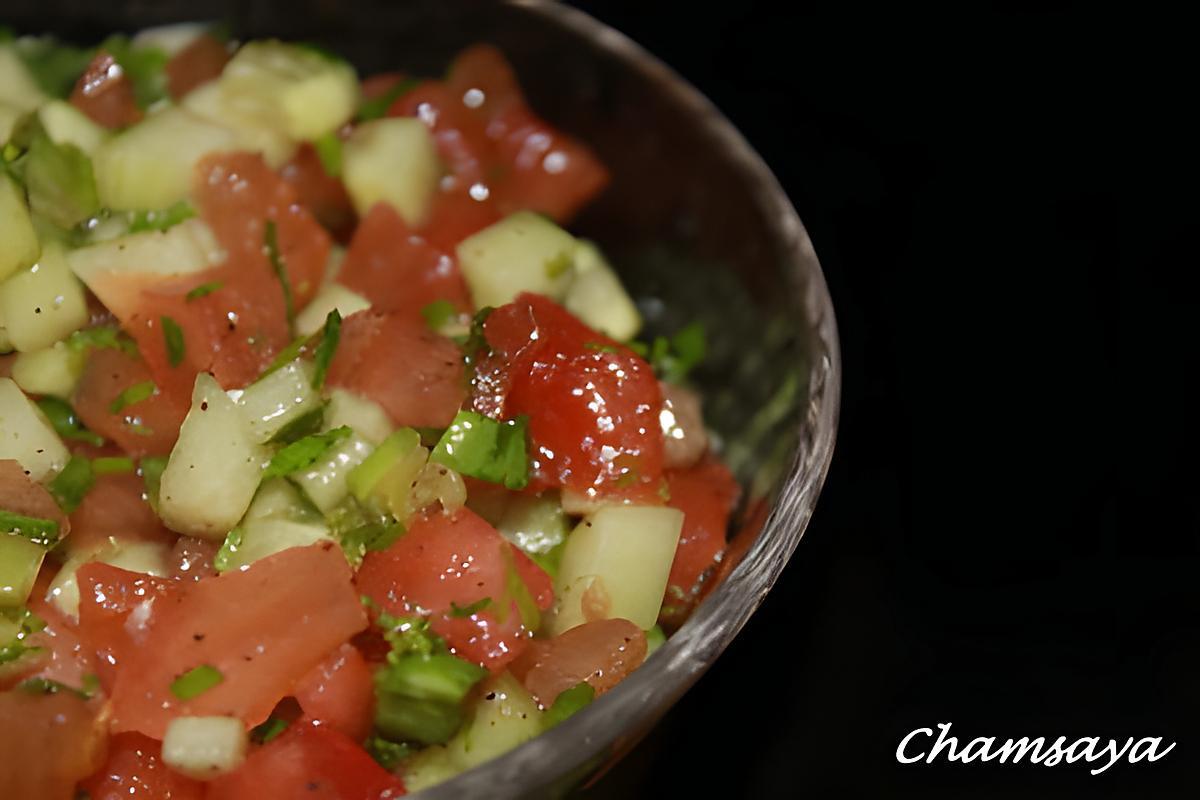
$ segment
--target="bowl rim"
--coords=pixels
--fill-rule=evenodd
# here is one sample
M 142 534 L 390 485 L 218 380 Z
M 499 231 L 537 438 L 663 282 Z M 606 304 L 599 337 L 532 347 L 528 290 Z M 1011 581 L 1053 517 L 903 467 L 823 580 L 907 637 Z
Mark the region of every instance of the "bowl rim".
M 777 178 L 741 133 L 698 89 L 632 39 L 580 10 L 551 0 L 503 0 L 503 4 L 540 15 L 570 32 L 588 39 L 647 78 L 664 85 L 702 121 L 704 129 L 723 145 L 749 179 L 757 199 L 773 218 L 787 257 L 785 271 L 808 316 L 815 343 L 808 368 L 809 395 L 801 416 L 799 441 L 773 507 L 757 539 L 726 579 L 697 607 L 684 625 L 637 670 L 590 706 L 556 727 L 553 734 L 537 737 L 477 767 L 416 793 L 423 800 L 480 797 L 491 798 L 564 793 L 563 780 L 584 779 L 612 753 L 625 753 L 693 685 L 733 639 L 767 595 L 803 536 L 829 469 L 838 427 L 841 387 L 841 361 L 836 319 L 825 279 L 808 234 Z

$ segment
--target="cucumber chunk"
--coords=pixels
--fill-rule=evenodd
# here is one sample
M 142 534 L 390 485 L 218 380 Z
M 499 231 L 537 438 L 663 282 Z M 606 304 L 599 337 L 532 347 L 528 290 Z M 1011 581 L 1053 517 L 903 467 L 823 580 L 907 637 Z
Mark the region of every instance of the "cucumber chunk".
M 200 373 L 196 379 L 191 407 L 161 478 L 159 497 L 159 512 L 165 524 L 177 532 L 220 541 L 237 524 L 249 506 L 259 483 L 266 452 L 257 442 L 242 410 L 207 373 Z
M 166 275 L 181 275 L 204 271 L 223 262 L 225 255 L 210 227 L 201 220 L 192 218 L 162 231 L 152 230 L 129 234 L 113 239 L 73 250 L 67 254 L 67 262 L 72 272 L 94 290 L 99 276 L 112 272 Z
M 46 553 L 46 548 L 22 536 L 6 532 L 0 532 L 0 609 L 18 608 L 25 603 L 31 592 Z
M 47 348 L 87 323 L 89 316 L 83 287 L 70 271 L 62 247 L 56 243 L 46 242 L 37 263 L 8 277 L 0 286 L 0 314 L 13 346 L 18 351 L 27 352 Z
M 337 283 L 329 283 L 322 287 L 311 301 L 295 318 L 295 330 L 298 335 L 311 336 L 323 328 L 328 314 L 336 309 L 344 320 L 353 314 L 371 308 L 371 303 L 364 297 Z
M 253 439 L 259 443 L 266 443 L 291 422 L 317 408 L 322 401 L 312 386 L 313 367 L 311 362 L 296 359 L 251 385 L 244 390 L 238 401 L 249 426 Z
M 312 466 L 292 475 L 291 479 L 307 496 L 322 513 L 328 513 L 350 494 L 347 479 L 350 473 L 369 456 L 373 449 L 372 444 L 355 432 L 348 438 L 328 451 Z
M 638 333 L 642 324 L 641 317 L 632 299 L 627 293 L 618 276 L 594 244 L 580 241 L 576 248 L 574 260 L 576 274 L 563 297 L 563 306 L 587 325 L 618 341 L 629 341 Z
M 86 358 L 85 353 L 70 347 L 60 341 L 48 348 L 18 354 L 12 364 L 12 378 L 24 392 L 33 394 L 54 396 L 65 399 L 70 396 L 82 374 Z
M 102 143 L 109 138 L 109 133 L 72 105 L 62 100 L 52 100 L 38 109 L 37 116 L 50 139 L 57 144 L 70 144 L 75 146 L 90 157 Z
M 276 169 L 288 161 L 296 150 L 298 144 L 266 121 L 241 107 L 226 93 L 223 81 L 217 80 L 193 90 L 182 101 L 182 106 L 200 118 L 229 129 L 236 137 L 237 149 L 261 153 L 267 164 Z
M 377 403 L 341 388 L 333 388 L 330 392 L 330 400 L 326 410 L 325 430 L 330 430 L 347 425 L 373 445 L 378 445 L 393 432 L 394 426 L 387 414 Z
M 38 482 L 45 482 L 64 467 L 70 457 L 69 452 L 43 413 L 33 404 L 11 378 L 0 378 L 0 459 L 15 459 L 29 474 L 32 479 Z
M 603 609 L 602 618 L 625 618 L 645 630 L 656 624 L 683 523 L 683 513 L 673 508 L 624 505 L 602 507 L 578 525 L 567 539 L 555 584 L 556 605 L 549 623 L 549 635 L 558 635 L 594 617 L 597 609 Z
M 31 266 L 39 259 L 40 247 L 23 191 L 9 175 L 0 173 L 0 282 L 13 273 Z
M 421 120 L 414 118 L 386 118 L 360 124 L 343 146 L 343 181 L 359 215 L 364 217 L 377 202 L 388 203 L 411 228 L 424 222 L 437 187 L 441 169 L 432 135 Z
M 177 772 L 197 780 L 210 780 L 235 769 L 245 760 L 248 747 L 248 733 L 242 721 L 233 717 L 212 716 L 208 717 L 177 717 L 169 722 L 162 744 L 162 761 Z
M 48 99 L 20 57 L 12 43 L 0 44 L 0 103 L 11 106 L 23 112 L 34 110 Z
M 462 240 L 457 247 L 457 257 L 476 307 L 498 306 L 511 302 L 520 292 L 533 292 L 561 301 L 573 278 L 576 238 L 543 216 L 522 210 Z

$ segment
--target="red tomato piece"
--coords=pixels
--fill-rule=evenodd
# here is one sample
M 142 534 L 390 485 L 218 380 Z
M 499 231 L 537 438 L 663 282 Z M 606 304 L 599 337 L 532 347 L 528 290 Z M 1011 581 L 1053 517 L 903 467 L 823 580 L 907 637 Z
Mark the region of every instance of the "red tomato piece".
M 355 212 L 351 201 L 342 181 L 329 175 L 322 164 L 314 147 L 306 142 L 301 144 L 294 157 L 279 170 L 283 179 L 292 185 L 300 202 L 312 213 L 314 217 L 340 241 L 346 241 L 355 230 Z
M 214 559 L 220 548 L 220 543 L 188 536 L 180 536 L 175 543 L 171 557 L 172 577 L 183 580 L 197 581 L 217 574 L 214 565 Z
M 162 608 L 165 598 L 179 587 L 174 582 L 96 562 L 81 565 L 76 574 L 76 581 L 79 588 L 78 637 L 85 645 L 89 654 L 95 654 L 96 673 L 106 691 L 112 691 L 119 671 L 126 663 L 126 657 L 143 645 L 148 634 L 148 624 L 155 612 Z
M 134 730 L 161 739 L 171 718 L 181 715 L 230 715 L 239 717 L 249 726 L 261 723 L 295 684 L 333 649 L 367 626 L 365 614 L 351 580 L 351 571 L 340 550 L 328 542 L 290 549 L 258 561 L 247 568 L 189 584 L 169 594 L 151 616 L 143 645 L 128 653 L 112 692 L 114 731 Z M 193 698 L 181 701 L 169 689 L 175 678 L 201 665 L 211 665 L 221 673 L 223 682 Z
M 299 680 L 293 694 L 306 716 L 343 733 L 355 741 L 363 741 L 371 732 L 374 719 L 374 687 L 371 669 L 358 649 L 347 643 L 333 651 L 319 664 Z
M 182 397 L 177 393 L 157 392 L 145 400 L 129 404 L 114 413 L 111 409 L 113 402 L 127 389 L 134 385 L 154 380 L 146 364 L 120 350 L 106 348 L 93 350 L 88 357 L 84 372 L 73 396 L 73 405 L 80 419 L 91 430 L 113 441 L 124 451 L 134 457 L 169 454 L 189 406 L 190 394 Z
M 414 320 L 398 313 L 386 314 L 367 311 L 350 316 L 343 322 L 340 342 L 327 376 L 330 386 L 340 386 L 370 399 L 381 405 L 396 425 L 416 427 L 445 427 L 453 420 L 466 395 L 462 356 L 453 342 L 430 331 L 423 321 Z
M 46 488 L 32 479 L 17 460 L 3 458 L 0 462 L 0 508 L 10 512 L 32 517 L 52 520 L 57 523 L 60 538 L 67 536 L 71 531 L 71 520 L 62 512 L 54 498 Z
M 165 66 L 168 90 L 173 99 L 178 100 L 197 87 L 218 77 L 231 56 L 227 46 L 210 34 L 202 34 L 173 56 Z
M 0 794 L 3 798 L 35 800 L 72 800 L 77 782 L 91 774 L 104 762 L 106 737 L 103 721 L 92 705 L 71 693 L 38 694 L 17 691 L 0 693 Z
M 586 681 L 600 694 L 612 688 L 644 661 L 647 651 L 645 633 L 633 623 L 623 619 L 608 619 L 584 623 L 551 639 L 535 641 L 510 667 L 513 674 L 544 706 L 551 706 L 560 693 Z
M 426 81 L 397 99 L 388 112 L 389 116 L 419 117 L 430 128 L 440 157 L 459 184 L 465 187 L 485 180 L 491 158 L 492 144 L 485 129 L 485 119 L 464 104 L 462 94 L 456 94 L 446 86 L 435 81 Z
M 117 473 L 97 476 L 92 487 L 71 517 L 72 547 L 82 552 L 104 545 L 111 535 L 125 542 L 140 541 L 159 542 L 170 545 L 175 541 L 175 535 L 164 527 L 145 499 L 145 486 L 142 478 L 135 473 Z
M 492 182 L 496 203 L 502 215 L 525 209 L 543 213 L 560 223 L 566 222 L 606 187 L 610 180 L 609 172 L 587 146 L 552 127 L 527 108 L 513 105 L 495 125 L 506 132 L 497 143 L 497 162 L 503 171 L 504 180 Z
M 462 101 L 471 90 L 476 90 L 480 95 L 472 97 L 473 110 L 486 120 L 494 120 L 515 106 L 524 105 L 525 101 L 513 68 L 499 49 L 489 44 L 476 44 L 464 50 L 457 55 L 448 71 L 446 86 L 452 95 Z
M 685 513 L 683 527 L 670 574 L 662 614 L 666 621 L 680 622 L 697 600 L 702 584 L 717 565 L 725 548 L 730 516 L 738 500 L 740 489 L 731 472 L 716 458 L 707 456 L 695 466 L 682 470 L 668 470 L 665 475 L 670 497 L 668 505 Z
M 292 724 L 280 736 L 253 752 L 237 770 L 210 783 L 206 800 L 260 800 L 265 796 L 311 800 L 387 800 L 405 795 L 404 782 L 379 766 L 360 746 L 340 732 L 324 726 L 314 726 L 310 721 L 301 720 Z
M 140 121 L 144 115 L 137 104 L 132 82 L 116 62 L 112 55 L 101 50 L 94 57 L 76 84 L 70 96 L 70 103 L 98 124 L 111 129 L 123 128 Z
M 43 662 L 33 676 L 55 681 L 71 687 L 82 687 L 85 682 L 85 676 L 99 674 L 98 664 L 91 646 L 80 637 L 75 629 L 58 613 L 56 608 L 47 604 L 39 608 L 31 602 L 29 608 L 46 622 L 46 628 L 28 637 L 30 647 L 41 647 L 49 654 L 49 658 Z
M 456 186 L 440 191 L 435 195 L 429 217 L 421 229 L 421 235 L 433 246 L 447 253 L 454 253 L 458 242 L 500 220 L 501 215 L 488 192 L 477 197 L 471 194 L 471 187 Z
M 453 515 L 435 514 L 413 519 L 406 534 L 385 551 L 368 553 L 355 579 L 359 589 L 390 614 L 405 616 L 430 614 L 431 626 L 460 657 L 479 663 L 493 672 L 500 670 L 528 646 L 532 633 L 524 627 L 508 581 L 520 579 L 539 609 L 545 611 L 553 601 L 551 577 L 505 540 L 490 524 L 472 512 L 464 508 Z M 492 602 L 468 617 L 451 615 L 453 605 L 462 608 L 487 598 Z
M 555 487 L 623 496 L 643 502 L 658 502 L 663 461 L 663 438 L 657 414 L 662 405 L 661 390 L 650 366 L 633 352 L 589 328 L 548 298 L 523 293 L 512 303 L 495 310 L 485 322 L 485 336 L 493 352 L 478 366 L 473 389 L 473 406 L 481 413 L 508 419 L 526 414 L 529 420 L 533 490 Z
M 338 275 L 338 282 L 371 300 L 373 312 L 398 312 L 415 321 L 424 321 L 419 312 L 427 305 L 437 300 L 449 300 L 459 311 L 469 311 L 471 307 L 467 287 L 454 259 L 428 242 L 425 238 L 412 232 L 397 213 L 387 204 L 379 203 L 371 209 L 356 229 Z
M 203 800 L 205 788 L 203 783 L 188 778 L 168 768 L 161 760 L 161 746 L 159 742 L 136 733 L 124 733 L 111 738 L 109 743 L 107 760 L 99 770 L 80 784 L 79 788 L 85 791 L 90 800 L 198 800 Z

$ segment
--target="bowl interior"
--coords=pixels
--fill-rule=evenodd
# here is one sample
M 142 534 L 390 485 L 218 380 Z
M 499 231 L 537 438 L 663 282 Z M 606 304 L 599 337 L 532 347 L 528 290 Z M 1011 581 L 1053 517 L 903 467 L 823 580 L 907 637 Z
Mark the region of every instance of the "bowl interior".
M 150 25 L 198 19 L 224 20 L 238 37 L 271 36 L 316 42 L 350 58 L 363 74 L 400 69 L 412 74 L 439 76 L 458 49 L 477 41 L 496 43 L 511 59 L 535 111 L 592 145 L 614 174 L 612 185 L 571 227 L 598 242 L 613 260 L 648 321 L 643 338 L 673 331 L 697 319 L 707 329 L 710 355 L 694 377 L 705 396 L 705 415 L 722 443 L 725 459 L 747 487 L 746 506 L 770 502 L 771 518 L 741 565 L 655 657 L 626 682 L 554 733 L 430 792 L 430 796 L 494 796 L 522 792 L 553 792 L 578 781 L 609 757 L 632 745 L 719 654 L 763 597 L 795 547 L 815 501 L 832 450 L 838 395 L 837 343 L 832 311 L 816 257 L 792 208 L 767 169 L 718 112 L 676 76 L 623 37 L 569 7 L 540 2 L 337 2 L 333 0 L 202 2 L 195 0 L 131 0 L 102 4 L 75 0 L 6 0 L 3 21 L 23 33 L 47 31 L 91 43 L 114 31 L 134 31 Z

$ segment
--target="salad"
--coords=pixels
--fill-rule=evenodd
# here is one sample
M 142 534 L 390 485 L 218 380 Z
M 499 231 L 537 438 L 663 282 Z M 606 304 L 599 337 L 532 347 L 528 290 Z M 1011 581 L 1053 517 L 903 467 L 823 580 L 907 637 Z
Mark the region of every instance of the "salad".
M 704 331 L 694 325 L 640 342 L 641 314 L 598 246 L 567 232 L 571 219 L 610 179 L 594 152 L 532 111 L 503 55 L 486 44 L 466 49 L 437 80 L 397 73 L 360 78 L 349 63 L 312 45 L 274 41 L 229 42 L 204 25 L 155 28 L 86 48 L 0 30 L 0 368 L 0 796 L 8 798 L 258 798 L 267 786 L 276 797 L 391 798 L 440 782 L 548 731 L 621 681 L 666 640 L 728 567 L 726 532 L 740 489 L 711 446 L 688 374 L 704 357 Z

